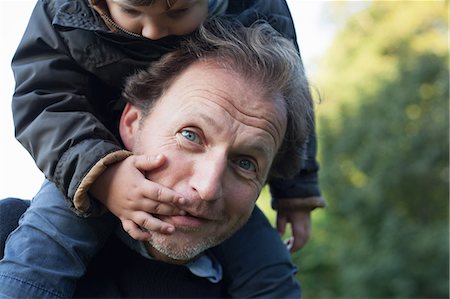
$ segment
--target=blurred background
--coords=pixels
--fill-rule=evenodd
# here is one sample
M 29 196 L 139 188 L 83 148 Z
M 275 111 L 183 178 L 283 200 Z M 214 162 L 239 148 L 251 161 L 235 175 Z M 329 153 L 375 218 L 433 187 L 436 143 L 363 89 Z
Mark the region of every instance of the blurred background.
M 448 1 L 313 1 L 289 0 L 296 27 L 300 48 L 316 101 L 316 116 L 320 169 L 320 185 L 328 207 L 313 212 L 312 235 L 306 247 L 292 256 L 299 269 L 298 278 L 302 284 L 304 298 L 449 298 L 449 56 Z M 11 196 L 30 198 L 36 193 L 43 178 L 30 157 L 14 139 L 10 103 L 14 87 L 10 61 L 20 39 L 35 1 L 29 0 L 0 0 L 0 32 L 3 40 L 0 49 L 0 114 L 0 198 Z M 270 207 L 270 198 L 266 188 L 258 203 L 273 223 L 276 214 Z
M 398 1 L 342 2 L 324 2 L 321 12 L 322 21 L 335 29 L 331 44 L 308 70 L 316 101 L 316 116 L 319 151 L 321 189 L 328 205 L 326 209 L 313 211 L 312 237 L 303 249 L 293 257 L 300 270 L 298 276 L 302 284 L 304 298 L 449 298 L 449 96 L 448 1 Z M 266 193 L 265 200 L 266 213 L 273 216 Z M 307 46 L 298 31 L 301 50 Z

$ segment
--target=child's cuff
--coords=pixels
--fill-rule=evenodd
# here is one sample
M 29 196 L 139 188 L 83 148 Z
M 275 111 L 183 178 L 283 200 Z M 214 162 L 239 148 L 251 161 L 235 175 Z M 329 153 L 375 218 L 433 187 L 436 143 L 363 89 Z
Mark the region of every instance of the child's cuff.
M 320 196 L 313 196 L 315 197 L 300 198 L 290 199 L 292 198 L 274 200 L 272 203 L 272 207 L 277 210 L 295 210 L 308 209 L 312 210 L 316 208 L 324 208 L 326 205 L 324 198 Z
M 120 151 L 113 152 L 104 157 L 95 164 L 89 171 L 81 182 L 78 188 L 75 193 L 73 201 L 75 209 L 82 214 L 88 213 L 91 207 L 91 200 L 88 192 L 90 188 L 96 179 L 112 164 L 122 161 L 128 157 L 132 155 L 132 153 L 128 151 L 124 150 L 118 150 Z

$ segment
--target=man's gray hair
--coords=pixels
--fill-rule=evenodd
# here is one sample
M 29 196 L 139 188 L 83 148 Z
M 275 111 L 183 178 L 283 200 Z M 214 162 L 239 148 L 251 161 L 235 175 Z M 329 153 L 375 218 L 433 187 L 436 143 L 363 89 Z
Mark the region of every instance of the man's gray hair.
M 292 42 L 283 37 L 268 24 L 264 22 L 258 22 L 247 28 L 235 21 L 214 18 L 207 21 L 193 34 L 184 40 L 178 49 L 165 55 L 147 69 L 129 78 L 124 89 L 123 98 L 137 107 L 143 112 L 144 116 L 149 113 L 153 105 L 163 94 L 180 73 L 196 61 L 213 61 L 217 64 L 235 72 L 247 79 L 257 83 L 267 98 L 284 101 L 287 113 L 287 128 L 283 142 L 273 164 L 269 176 L 289 178 L 299 172 L 306 142 L 312 122 L 313 110 L 311 95 L 298 52 Z

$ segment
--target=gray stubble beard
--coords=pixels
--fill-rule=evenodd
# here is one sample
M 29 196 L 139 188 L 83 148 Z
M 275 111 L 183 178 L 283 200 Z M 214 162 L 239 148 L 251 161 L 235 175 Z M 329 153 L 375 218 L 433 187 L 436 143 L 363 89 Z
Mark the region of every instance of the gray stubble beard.
M 181 247 L 176 244 L 177 240 L 173 240 L 169 241 L 170 236 L 163 235 L 158 233 L 152 233 L 150 238 L 148 241 L 149 245 L 159 252 L 168 257 L 175 260 L 182 261 L 188 261 L 192 260 L 206 250 L 217 245 L 221 243 L 233 235 L 243 224 L 239 222 L 234 225 L 227 234 L 220 236 L 222 237 L 213 236 L 209 236 L 194 244 L 189 244 L 186 246 Z M 195 230 L 191 230 L 177 227 L 176 230 L 184 231 L 188 233 Z

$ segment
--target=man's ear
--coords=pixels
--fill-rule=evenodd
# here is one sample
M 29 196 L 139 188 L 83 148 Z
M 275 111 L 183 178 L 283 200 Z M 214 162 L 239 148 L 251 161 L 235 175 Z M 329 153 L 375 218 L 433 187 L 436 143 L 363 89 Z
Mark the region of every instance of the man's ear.
M 127 103 L 122 113 L 119 126 L 119 131 L 122 141 L 125 146 L 127 150 L 133 151 L 134 143 L 138 132 L 141 113 L 133 104 Z

